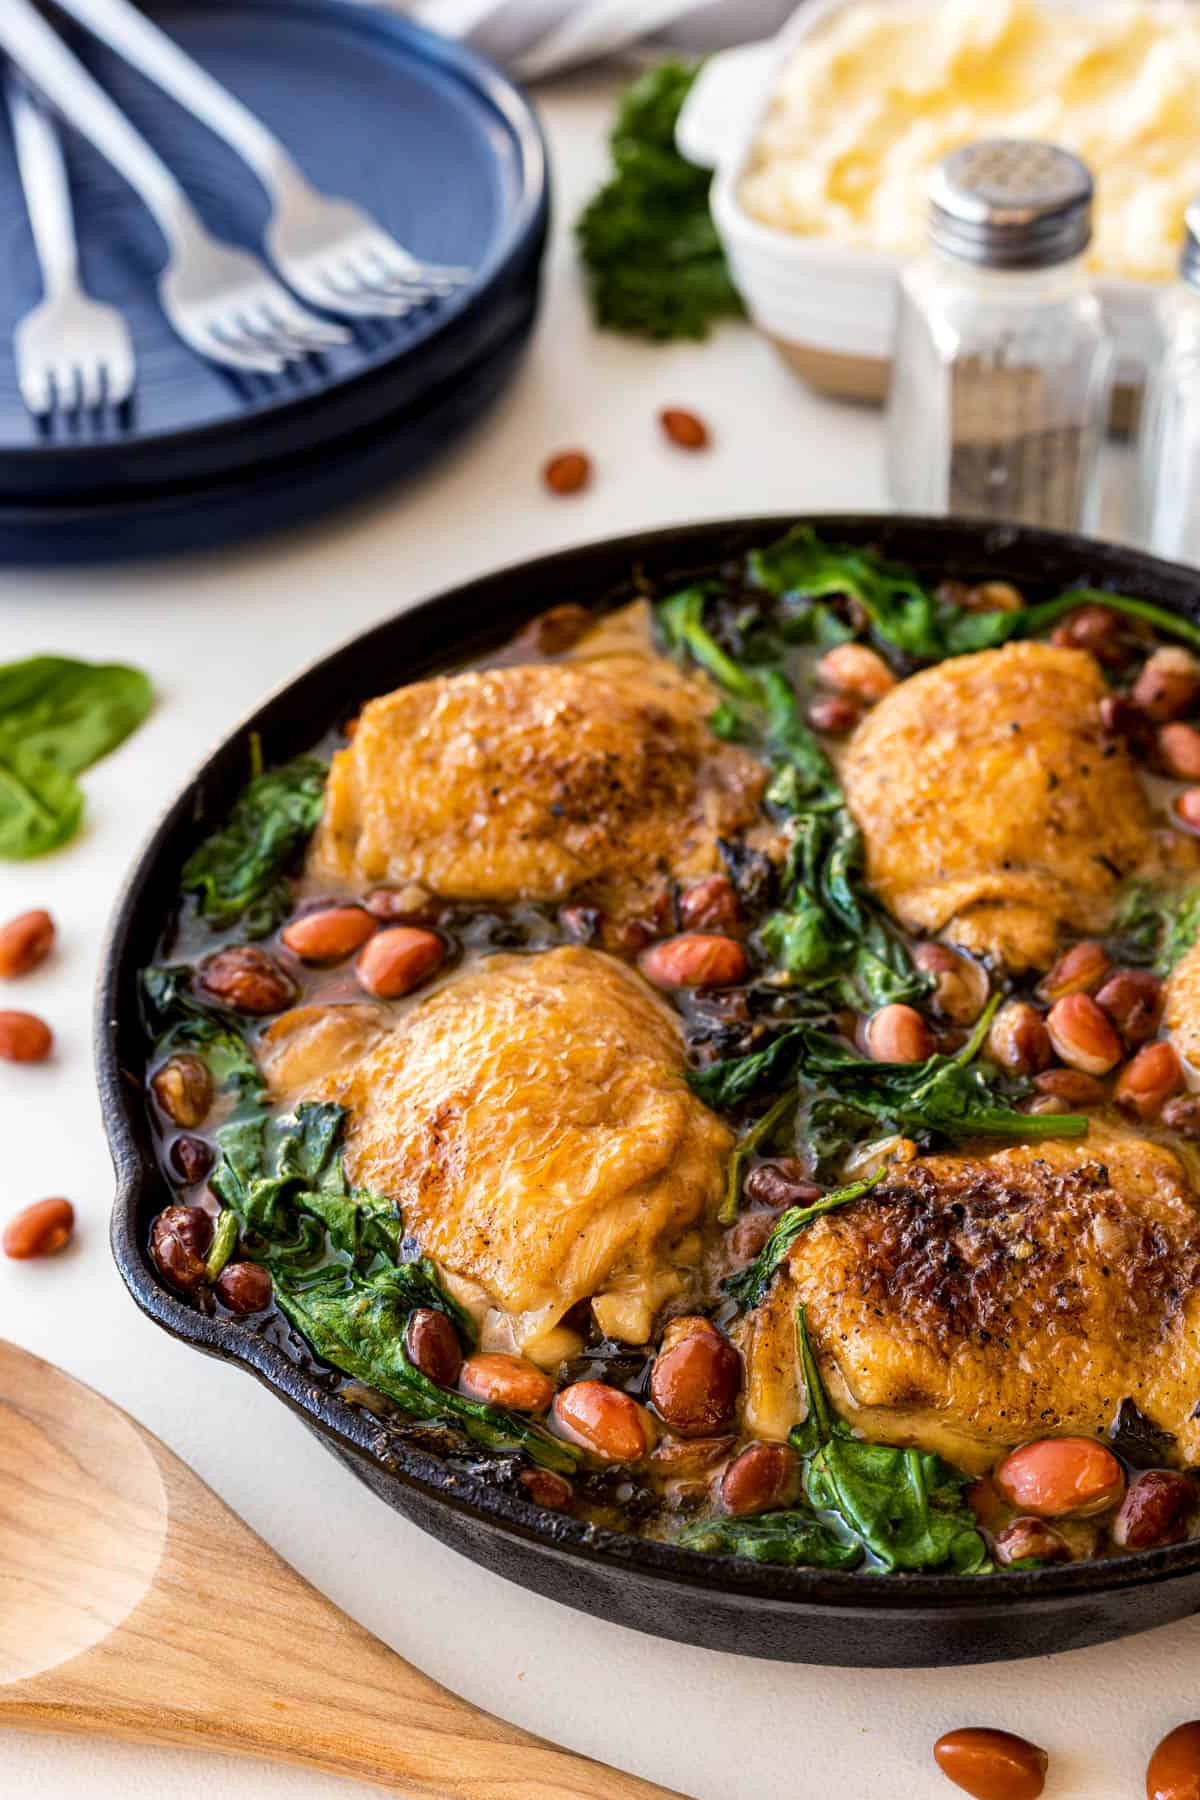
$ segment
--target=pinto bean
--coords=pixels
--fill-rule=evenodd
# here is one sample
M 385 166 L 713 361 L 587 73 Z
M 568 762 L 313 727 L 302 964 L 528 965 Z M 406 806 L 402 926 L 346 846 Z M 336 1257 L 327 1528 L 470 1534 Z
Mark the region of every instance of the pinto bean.
M 748 958 L 742 945 L 728 936 L 705 933 L 691 933 L 667 940 L 654 946 L 641 959 L 641 970 L 652 983 L 663 988 L 735 986 L 744 979 L 749 969 Z
M 1161 1121 L 1166 1127 L 1189 1139 L 1200 1139 L 1200 1095 L 1182 1095 L 1167 1101 L 1162 1110 Z
M 13 979 L 29 973 L 45 959 L 53 944 L 55 933 L 54 921 L 47 911 L 38 909 L 28 911 L 13 918 L 0 928 L 0 978 Z
M 266 1310 L 273 1302 L 273 1287 L 270 1273 L 261 1265 L 246 1261 L 228 1263 L 217 1278 L 215 1285 L 216 1292 L 224 1304 L 235 1313 L 244 1315 Z
M 1029 1075 L 1045 1069 L 1052 1059 L 1053 1052 L 1043 1016 L 1028 1002 L 1012 1001 L 1000 1007 L 992 1020 L 986 1043 L 986 1054 L 1010 1074 Z
M 554 494 L 561 496 L 577 493 L 587 486 L 591 478 L 592 464 L 587 454 L 575 449 L 558 453 L 547 460 L 542 471 L 544 485 Z
M 446 1314 L 435 1308 L 419 1308 L 409 1317 L 405 1337 L 405 1348 L 410 1362 L 423 1374 L 439 1386 L 451 1388 L 458 1382 L 463 1364 L 463 1354 L 457 1331 Z
M 1163 1006 L 1163 984 L 1152 972 L 1144 970 L 1118 970 L 1109 976 L 1095 994 L 1096 1001 L 1117 1029 L 1127 1050 L 1132 1050 L 1154 1038 L 1159 1028 Z
M 1055 627 L 1051 640 L 1057 645 L 1089 651 L 1104 666 L 1116 668 L 1128 660 L 1130 642 L 1121 615 L 1100 604 L 1086 604 L 1072 611 Z
M 988 1001 L 989 983 L 986 971 L 971 958 L 940 943 L 930 942 L 918 946 L 912 958 L 916 966 L 935 977 L 936 984 L 933 999 L 934 1008 L 940 1016 L 960 1026 L 969 1026 L 977 1020 Z
M 434 932 L 414 927 L 396 926 L 381 931 L 368 940 L 357 958 L 355 969 L 359 984 L 376 998 L 391 999 L 403 996 L 421 984 L 441 966 L 446 957 L 446 947 L 440 936 Z
M 1159 1114 L 1165 1102 L 1178 1092 L 1183 1084 L 1183 1073 L 1178 1055 L 1169 1043 L 1160 1041 L 1144 1045 L 1125 1066 L 1118 1079 L 1114 1091 L 1114 1102 L 1121 1111 L 1138 1120 L 1149 1121 Z
M 935 1744 L 933 1754 L 937 1765 L 950 1781 L 978 1800 L 1037 1800 L 1044 1790 L 1048 1759 L 1047 1753 L 1024 1738 L 993 1728 L 969 1727 L 947 1732 Z
M 1200 787 L 1190 787 L 1177 797 L 1174 807 L 1175 815 L 1186 828 L 1195 832 L 1200 832 Z
M 710 441 L 710 433 L 704 421 L 691 411 L 678 408 L 665 408 L 659 411 L 659 422 L 666 437 L 678 447 L 693 451 L 705 449 Z
M 66 1245 L 73 1233 L 75 1216 L 72 1204 L 66 1198 L 56 1197 L 32 1203 L 10 1218 L 4 1229 L 2 1245 L 5 1256 L 17 1260 L 40 1258 L 55 1254 Z
M 213 1167 L 214 1151 L 204 1139 L 186 1134 L 175 1139 L 170 1147 L 169 1158 L 172 1170 L 185 1182 L 192 1184 L 205 1178 Z
M 1092 940 L 1087 940 L 1074 945 L 1060 956 L 1038 986 L 1037 992 L 1040 999 L 1050 1002 L 1073 993 L 1093 993 L 1101 984 L 1111 969 L 1111 960 L 1104 946 Z
M 1200 1720 L 1185 1723 L 1177 1727 L 1161 1740 L 1150 1758 L 1146 1779 L 1146 1800 L 1196 1800 L 1200 1793 Z
M 1193 782 L 1200 778 L 1200 730 L 1185 723 L 1171 723 L 1160 728 L 1157 739 L 1158 752 L 1166 770 L 1176 778 Z
M 213 1234 L 213 1220 L 199 1207 L 171 1204 L 155 1219 L 151 1233 L 151 1253 L 161 1273 L 176 1289 L 185 1294 L 195 1293 L 205 1280 L 205 1262 Z
M 198 966 L 197 979 L 202 990 L 235 1010 L 257 1016 L 280 1012 L 293 1003 L 297 992 L 295 985 L 268 953 L 254 945 L 241 945 L 222 949 L 209 956 Z
M 538 1413 L 546 1411 L 554 1396 L 554 1382 L 546 1373 L 524 1357 L 498 1352 L 478 1352 L 462 1362 L 458 1383 L 460 1390 L 473 1399 L 523 1412 Z
M 1032 1517 L 1021 1517 L 1013 1521 L 998 1532 L 993 1545 L 995 1560 L 1003 1566 L 1025 1561 L 1053 1562 L 1071 1559 L 1071 1550 L 1065 1539 L 1044 1520 Z
M 813 730 L 830 735 L 845 735 L 856 727 L 862 716 L 861 705 L 847 695 L 837 694 L 827 694 L 815 697 L 808 708 L 808 721 Z
M 376 920 L 359 905 L 339 904 L 306 913 L 292 920 L 282 933 L 282 940 L 288 949 L 305 961 L 314 964 L 330 964 L 340 962 L 361 948 L 376 930 Z
M 49 1057 L 53 1047 L 53 1034 L 49 1026 L 38 1016 L 27 1012 L 11 1010 L 0 1012 L 0 1060 L 28 1063 L 39 1062 Z
M 737 928 L 741 921 L 741 908 L 736 889 L 727 876 L 713 875 L 684 891 L 679 898 L 678 907 L 680 922 L 687 931 L 727 933 Z
M 882 657 L 870 647 L 856 643 L 844 643 L 833 647 L 822 656 L 817 666 L 817 676 L 824 685 L 869 705 L 885 697 L 896 685 L 896 678 Z
M 731 1343 L 705 1319 L 675 1321 L 653 1365 L 650 1384 L 651 1399 L 660 1417 L 681 1437 L 705 1437 L 718 1433 L 732 1422 L 742 1375 L 740 1356 Z
M 570 1509 L 574 1496 L 572 1484 L 565 1478 L 552 1471 L 535 1468 L 520 1471 L 518 1478 L 533 1503 L 549 1510 L 564 1511 Z
M 212 1105 L 214 1091 L 212 1077 L 206 1064 L 194 1054 L 182 1053 L 169 1058 L 152 1076 L 150 1086 L 160 1108 L 174 1124 L 187 1128 L 197 1127 L 204 1121 Z
M 891 1063 L 916 1063 L 924 1061 L 932 1054 L 934 1046 L 932 1035 L 920 1013 L 910 1006 L 900 1003 L 892 1003 L 881 1008 L 867 1019 L 864 1036 L 867 1053 L 874 1060 Z
M 1052 1096 L 1069 1107 L 1084 1107 L 1102 1104 L 1106 1096 L 1105 1086 L 1098 1078 L 1075 1069 L 1057 1068 L 1035 1075 L 1033 1085 L 1040 1094 Z
M 823 1189 L 803 1173 L 803 1166 L 793 1159 L 777 1162 L 764 1162 L 748 1172 L 742 1183 L 742 1194 L 752 1202 L 771 1207 L 808 1203 L 820 1199 Z
M 1147 660 L 1132 687 L 1131 696 L 1135 704 L 1156 724 L 1164 724 L 1180 719 L 1192 709 L 1200 697 L 1200 663 L 1182 646 L 1163 646 L 1153 652 Z
M 653 1432 L 647 1414 L 628 1393 L 599 1381 L 583 1380 L 560 1390 L 554 1402 L 554 1417 L 560 1432 L 569 1440 L 581 1445 L 602 1462 L 628 1464 L 637 1463 L 645 1457 L 653 1441 Z
M 787 1446 L 757 1442 L 744 1449 L 725 1469 L 720 1486 L 720 1499 L 726 1512 L 736 1517 L 753 1516 L 784 1505 L 795 1483 L 797 1468 L 796 1456 Z
M 1122 1044 L 1110 1020 L 1090 995 L 1082 992 L 1072 992 L 1055 1001 L 1047 1017 L 1047 1028 L 1054 1051 L 1069 1067 L 1097 1076 L 1107 1073 L 1122 1059 Z
M 1188 1522 L 1200 1502 L 1200 1490 L 1192 1479 L 1176 1471 L 1153 1469 L 1138 1475 L 1130 1485 L 1112 1528 L 1113 1540 L 1118 1546 L 1132 1550 L 1147 1549 L 1178 1542 L 1187 1535 Z
M 992 1476 L 999 1491 L 1010 1503 L 1043 1519 L 1070 1516 L 1087 1517 L 1107 1509 L 1121 1499 L 1126 1481 L 1120 1464 L 1112 1452 L 1095 1440 L 1083 1436 L 1039 1439 L 1008 1453 Z
M 434 925 L 441 915 L 442 902 L 418 883 L 407 883 L 398 887 L 380 886 L 368 892 L 362 903 L 375 918 L 391 924 Z

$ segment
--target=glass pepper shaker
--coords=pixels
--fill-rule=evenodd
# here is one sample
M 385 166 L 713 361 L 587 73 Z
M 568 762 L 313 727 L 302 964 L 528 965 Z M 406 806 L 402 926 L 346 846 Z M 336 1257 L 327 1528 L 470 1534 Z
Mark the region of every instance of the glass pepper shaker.
M 991 140 L 964 147 L 946 157 L 933 176 L 928 249 L 903 275 L 888 423 L 888 469 L 893 499 L 901 509 L 1087 529 L 1099 501 L 1099 454 L 1108 420 L 1114 357 L 1099 304 L 1090 289 L 1083 260 L 1091 235 L 1093 183 L 1081 160 L 1056 146 L 1021 140 Z
M 1138 537 L 1145 547 L 1162 556 L 1194 564 L 1200 563 L 1200 203 L 1197 199 L 1188 210 L 1179 280 L 1160 301 L 1161 356 L 1149 379 L 1143 408 L 1139 480 Z

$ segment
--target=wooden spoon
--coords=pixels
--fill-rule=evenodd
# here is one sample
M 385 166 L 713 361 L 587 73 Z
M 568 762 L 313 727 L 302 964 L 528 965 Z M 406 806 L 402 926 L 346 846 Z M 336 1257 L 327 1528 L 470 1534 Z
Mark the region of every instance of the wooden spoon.
M 315 1591 L 242 1522 L 167 1448 L 114 1405 L 53 1366 L 0 1339 L 0 1724 L 233 1751 L 303 1764 L 387 1786 L 400 1795 L 456 1800 L 683 1800 L 680 1795 L 552 1746 L 473 1707 L 417 1671 Z

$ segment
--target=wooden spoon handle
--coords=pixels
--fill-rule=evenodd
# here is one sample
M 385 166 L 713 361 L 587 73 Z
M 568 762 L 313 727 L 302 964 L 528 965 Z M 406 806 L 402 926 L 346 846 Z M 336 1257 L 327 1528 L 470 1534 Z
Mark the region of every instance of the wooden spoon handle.
M 678 1794 L 550 1745 L 477 1709 L 423 1675 L 319 1594 L 254 1534 L 174 1455 L 119 1410 L 47 1365 L 23 1356 L 8 1383 L 0 1354 L 0 1410 L 16 1463 L 0 1458 L 0 1561 L 6 1582 L 7 1622 L 0 1620 L 0 1724 L 204 1747 L 285 1760 L 388 1786 L 397 1794 L 419 1800 L 683 1800 Z M 93 1412 L 62 1420 L 62 1388 L 86 1399 Z M 36 1492 L 35 1523 L 5 1530 L 33 1486 Z M 447 1616 L 450 1628 L 466 1632 L 472 1622 Z

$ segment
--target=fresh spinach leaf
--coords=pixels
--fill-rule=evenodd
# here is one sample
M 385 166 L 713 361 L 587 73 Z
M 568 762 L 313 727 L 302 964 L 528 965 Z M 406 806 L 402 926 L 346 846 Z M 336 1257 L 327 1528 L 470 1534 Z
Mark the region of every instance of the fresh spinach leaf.
M 96 664 L 55 656 L 40 656 L 0 666 L 0 856 L 21 860 L 46 853 L 69 841 L 78 828 L 85 802 L 75 777 L 116 748 L 145 719 L 154 699 L 148 676 L 133 667 L 117 664 Z
M 861 1545 L 838 1536 L 807 1509 L 794 1508 L 747 1518 L 713 1517 L 690 1525 L 677 1540 L 681 1546 L 710 1554 L 739 1557 L 761 1564 L 788 1567 L 804 1566 L 831 1569 L 848 1569 L 862 1561 Z
M 665 62 L 633 84 L 622 96 L 610 141 L 614 175 L 590 201 L 575 229 L 597 324 L 652 339 L 703 338 L 714 321 L 743 313 L 709 209 L 710 173 L 688 162 L 675 147 L 675 123 L 698 71 L 678 62 Z
M 205 1263 L 204 1278 L 209 1283 L 215 1283 L 235 1250 L 239 1235 L 239 1225 L 237 1216 L 230 1208 L 223 1208 L 215 1224 L 210 1247 Z
M 725 1193 L 718 1215 L 718 1222 L 727 1226 L 736 1222 L 740 1205 L 741 1184 L 745 1164 L 750 1155 L 769 1144 L 776 1130 L 786 1116 L 798 1103 L 794 1093 L 784 1093 L 762 1117 L 741 1136 L 731 1154 L 727 1171 Z
M 188 965 L 157 965 L 141 972 L 143 1007 L 149 1032 L 156 1039 L 155 1054 L 160 1058 L 182 1049 L 198 1055 L 206 1064 L 216 1087 L 248 1100 L 261 1094 L 264 1087 L 262 1076 L 245 1041 L 237 1015 L 199 1001 L 191 987 L 192 971 Z
M 834 1413 L 819 1373 L 802 1306 L 797 1309 L 797 1339 L 808 1404 L 806 1419 L 791 1432 L 790 1443 L 805 1459 L 803 1478 L 806 1498 L 816 1513 L 829 1515 L 885 1571 L 948 1569 L 960 1574 L 980 1573 L 990 1566 L 987 1548 L 963 1494 L 970 1480 L 934 1453 L 870 1443 L 854 1436 L 848 1425 Z
M 423 1420 L 446 1420 L 458 1426 L 468 1438 L 492 1451 L 521 1451 L 543 1467 L 568 1475 L 574 1471 L 580 1452 L 519 1415 L 439 1387 L 414 1368 L 405 1351 L 405 1328 L 414 1304 L 413 1289 L 399 1268 L 384 1269 L 365 1277 L 346 1267 L 330 1267 L 308 1278 L 298 1277 L 290 1268 L 271 1265 L 277 1302 L 288 1318 L 326 1362 L 396 1401 L 408 1414 Z
M 793 1206 L 783 1212 L 755 1261 L 725 1280 L 724 1289 L 743 1311 L 753 1310 L 763 1300 L 777 1271 L 804 1230 L 817 1219 L 863 1196 L 879 1183 L 886 1171 L 882 1167 L 870 1175 L 832 1191 L 808 1206 Z
M 327 766 L 315 758 L 303 757 L 256 776 L 242 794 L 224 826 L 205 841 L 186 863 L 181 879 L 184 890 L 196 894 L 199 915 L 220 931 L 240 922 L 247 937 L 266 937 L 286 914 L 289 899 L 286 875 L 319 821 L 324 800 Z

